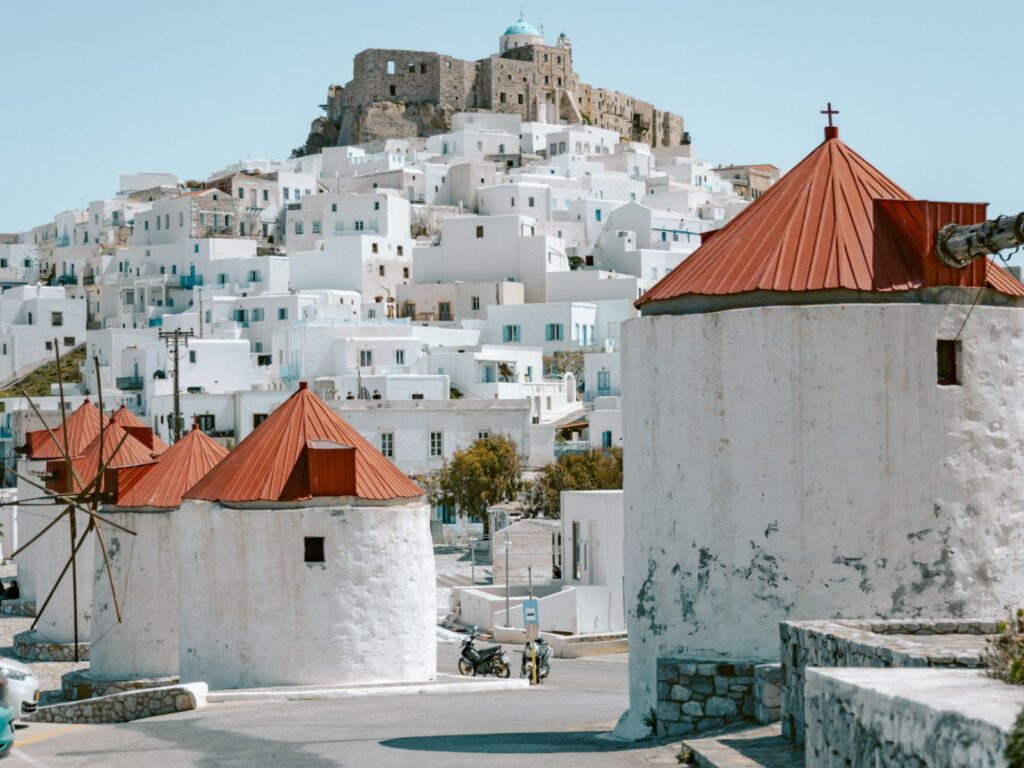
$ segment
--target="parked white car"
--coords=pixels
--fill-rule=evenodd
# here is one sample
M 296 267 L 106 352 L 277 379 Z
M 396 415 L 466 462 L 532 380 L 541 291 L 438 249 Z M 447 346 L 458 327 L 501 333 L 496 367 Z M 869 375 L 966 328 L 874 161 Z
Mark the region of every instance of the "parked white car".
M 39 681 L 29 667 L 13 659 L 5 657 L 0 657 L 0 704 L 13 712 L 15 719 L 19 719 L 30 715 L 36 711 L 40 696 L 40 690 Z

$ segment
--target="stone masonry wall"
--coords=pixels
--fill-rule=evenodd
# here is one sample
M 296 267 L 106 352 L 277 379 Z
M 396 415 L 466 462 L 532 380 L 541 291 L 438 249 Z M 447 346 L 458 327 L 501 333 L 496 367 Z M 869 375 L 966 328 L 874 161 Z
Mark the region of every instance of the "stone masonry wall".
M 65 701 L 72 701 L 81 700 L 144 689 L 160 688 L 178 685 L 180 681 L 177 676 L 173 676 L 154 678 L 141 678 L 121 680 L 106 680 L 94 678 L 88 668 L 71 671 L 61 676 L 61 691 Z
M 758 661 L 739 661 L 715 662 L 706 660 L 662 658 L 657 662 L 658 680 L 658 694 L 656 711 L 656 736 L 683 736 L 716 728 L 754 718 L 756 709 L 754 669 Z
M 208 687 L 202 682 L 187 685 L 139 690 L 40 708 L 32 715 L 31 720 L 41 722 L 68 723 L 121 723 L 154 716 L 192 710 L 204 704 Z
M 808 725 L 805 752 L 806 765 L 816 768 L 848 768 L 852 766 L 884 766 L 888 768 L 1006 768 L 1005 752 L 1008 732 L 1021 706 L 1020 688 L 985 678 L 969 679 L 970 671 L 929 669 L 890 670 L 883 679 L 876 674 L 883 670 L 811 669 L 807 678 L 806 716 Z
M 796 744 L 803 744 L 805 736 L 805 671 L 807 667 L 952 667 L 973 668 L 981 666 L 986 636 L 997 632 L 996 620 L 925 620 L 833 621 L 784 622 L 780 624 L 782 679 L 781 717 L 783 734 Z M 944 636 L 940 642 L 935 642 L 935 636 Z
M 526 120 L 534 119 L 534 102 L 552 89 L 572 94 L 581 110 L 599 127 L 620 131 L 624 136 L 661 146 L 680 145 L 683 135 L 683 117 L 654 109 L 653 105 L 619 92 L 597 89 L 582 83 L 573 68 L 571 49 L 554 46 L 530 46 L 471 62 L 434 52 L 388 49 L 366 49 L 354 57 L 353 78 L 344 86 L 330 85 L 327 96 L 328 116 L 338 127 L 338 141 L 341 146 L 379 139 L 432 134 L 448 130 L 451 113 L 476 108 L 519 115 Z M 388 62 L 393 62 L 393 74 L 388 72 Z

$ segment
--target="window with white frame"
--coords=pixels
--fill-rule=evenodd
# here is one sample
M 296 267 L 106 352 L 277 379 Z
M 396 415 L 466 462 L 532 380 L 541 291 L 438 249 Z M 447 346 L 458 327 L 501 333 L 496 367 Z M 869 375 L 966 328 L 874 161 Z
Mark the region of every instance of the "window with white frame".
M 437 430 L 432 430 L 430 433 L 430 457 L 443 457 L 443 431 Z
M 395 365 L 405 365 L 405 349 L 395 349 Z
M 386 457 L 392 459 L 394 458 L 394 433 L 389 431 L 380 433 L 380 452 Z
M 373 351 L 369 349 L 359 350 L 359 363 L 360 367 L 368 367 L 373 365 Z

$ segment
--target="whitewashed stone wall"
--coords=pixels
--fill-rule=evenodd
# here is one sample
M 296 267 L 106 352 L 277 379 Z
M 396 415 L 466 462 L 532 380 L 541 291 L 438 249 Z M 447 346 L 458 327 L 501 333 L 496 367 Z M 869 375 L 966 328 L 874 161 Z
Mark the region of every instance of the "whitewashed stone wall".
M 94 602 L 91 626 L 90 671 L 93 677 L 102 680 L 118 680 L 175 676 L 179 670 L 178 610 L 178 540 L 175 519 L 176 511 L 122 512 L 109 509 L 103 515 L 136 533 L 133 535 L 105 526 L 104 539 L 122 610 L 122 623 L 118 623 L 114 602 L 101 548 L 96 544 L 92 574 Z
M 830 621 L 783 622 L 780 626 L 783 685 L 781 716 L 783 734 L 798 744 L 804 742 L 805 674 L 808 667 L 950 667 L 973 668 L 983 666 L 988 638 L 998 630 L 996 620 L 922 620 Z
M 856 304 L 740 309 L 702 315 L 645 317 L 625 322 L 623 330 L 623 381 L 626 598 L 630 641 L 631 709 L 619 732 L 641 735 L 643 715 L 655 705 L 658 657 L 765 658 L 778 654 L 778 622 L 788 617 L 907 617 L 996 613 L 1019 596 L 1024 585 L 1024 453 L 1017 448 L 1024 429 L 1024 310 L 978 305 L 964 326 L 970 305 Z M 936 339 L 953 339 L 961 328 L 962 387 L 936 385 Z
M 182 682 L 207 681 L 212 689 L 284 685 L 428 681 L 436 675 L 435 569 L 429 530 L 430 508 L 424 504 L 384 507 L 354 506 L 232 509 L 208 502 L 185 501 L 178 513 L 180 544 L 180 653 Z M 325 564 L 304 563 L 305 536 L 325 537 Z
M 1007 736 L 1024 704 L 1024 688 L 985 678 L 980 672 L 964 670 L 918 669 L 809 669 L 807 677 L 807 719 L 806 764 L 808 768 L 846 768 L 850 766 L 885 766 L 891 768 L 1005 768 Z

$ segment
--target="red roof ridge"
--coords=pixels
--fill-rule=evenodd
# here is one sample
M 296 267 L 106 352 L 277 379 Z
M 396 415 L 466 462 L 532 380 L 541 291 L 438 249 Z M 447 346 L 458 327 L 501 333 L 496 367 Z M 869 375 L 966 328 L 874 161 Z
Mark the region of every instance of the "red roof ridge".
M 348 496 L 379 501 L 418 498 L 425 492 L 403 473 L 302 382 L 299 389 L 280 406 L 186 494 L 184 498 L 226 502 L 294 501 L 323 496 Z M 335 444 L 318 446 L 318 442 Z

